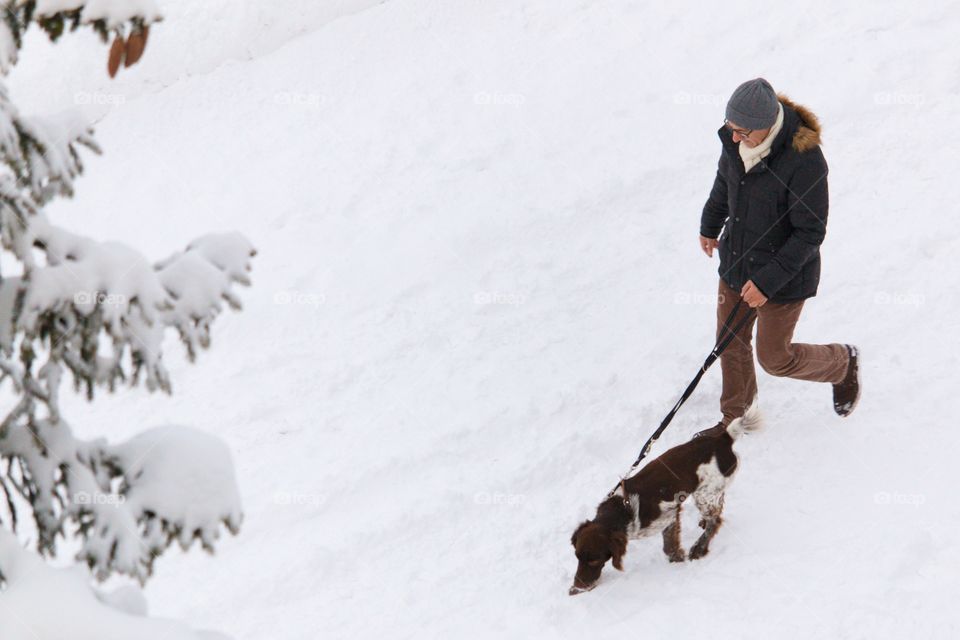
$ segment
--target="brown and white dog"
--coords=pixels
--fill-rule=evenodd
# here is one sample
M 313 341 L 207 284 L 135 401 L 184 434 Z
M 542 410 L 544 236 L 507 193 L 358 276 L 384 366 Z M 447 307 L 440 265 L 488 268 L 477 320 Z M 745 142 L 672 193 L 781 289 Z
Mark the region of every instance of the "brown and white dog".
M 579 561 L 570 596 L 596 587 L 605 563 L 610 559 L 615 568 L 622 571 L 622 558 L 626 551 L 628 539 L 638 539 L 663 531 L 663 551 L 671 562 L 683 562 L 686 556 L 681 545 L 680 519 L 682 504 L 687 497 L 692 497 L 701 517 L 699 525 L 704 531 L 688 553 L 691 560 L 707 555 L 711 540 L 721 525 L 724 493 L 737 467 L 738 459 L 732 448 L 734 442 L 742 433 L 758 430 L 762 425 L 759 410 L 754 406 L 724 429 L 719 426 L 700 433 L 688 442 L 671 449 L 649 463 L 633 476 L 624 480 L 616 492 L 599 505 L 594 519 L 582 522 L 570 538 Z

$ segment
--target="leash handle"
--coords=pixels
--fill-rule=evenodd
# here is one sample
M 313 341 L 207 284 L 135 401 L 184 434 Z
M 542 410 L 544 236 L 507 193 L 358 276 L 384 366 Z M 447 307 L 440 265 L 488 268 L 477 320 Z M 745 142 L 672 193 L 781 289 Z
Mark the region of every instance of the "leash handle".
M 719 358 L 739 332 L 754 315 L 756 310 L 750 308 L 734 325 L 730 330 L 730 322 L 735 318 L 744 300 L 740 298 L 725 320 L 714 347 L 693 379 L 688 385 L 684 392 L 653 434 L 649 437 L 636 460 L 628 471 L 607 495 L 609 499 L 621 485 L 639 465 L 665 430 L 686 400 L 690 397 L 709 367 Z

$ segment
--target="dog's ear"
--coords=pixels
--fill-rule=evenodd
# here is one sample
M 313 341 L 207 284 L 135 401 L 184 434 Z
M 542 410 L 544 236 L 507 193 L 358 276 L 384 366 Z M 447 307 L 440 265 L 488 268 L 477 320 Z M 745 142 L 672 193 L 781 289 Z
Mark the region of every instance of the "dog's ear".
M 590 524 L 590 520 L 586 520 L 580 524 L 577 528 L 572 535 L 571 540 L 571 544 L 576 548 L 576 541 L 579 534 L 584 528 Z
M 623 571 L 622 559 L 626 552 L 627 544 L 627 538 L 624 532 L 619 531 L 612 534 L 610 540 L 611 545 L 612 563 L 617 570 Z

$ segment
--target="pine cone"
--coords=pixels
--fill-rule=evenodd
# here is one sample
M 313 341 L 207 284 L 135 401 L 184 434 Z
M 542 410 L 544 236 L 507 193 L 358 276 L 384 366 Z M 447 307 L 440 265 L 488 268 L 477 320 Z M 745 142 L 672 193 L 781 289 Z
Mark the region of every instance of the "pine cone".
M 118 35 L 113 42 L 111 46 L 108 58 L 108 73 L 111 78 L 115 77 L 116 74 L 124 57 L 125 51 L 125 44 L 123 38 Z
M 132 33 L 128 39 L 126 44 L 125 67 L 129 67 L 139 61 L 143 54 L 145 48 L 148 32 L 148 27 L 144 27 L 142 30 Z

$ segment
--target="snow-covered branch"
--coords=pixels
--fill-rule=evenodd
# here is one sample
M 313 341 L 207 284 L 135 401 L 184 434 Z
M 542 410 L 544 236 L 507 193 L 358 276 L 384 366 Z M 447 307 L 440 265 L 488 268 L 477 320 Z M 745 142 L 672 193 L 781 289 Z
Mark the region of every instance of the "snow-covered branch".
M 181 426 L 156 427 L 115 446 L 100 440 L 89 442 L 76 439 L 65 421 L 36 420 L 10 425 L 0 440 L 0 459 L 17 462 L 17 494 L 30 504 L 38 537 L 38 552 L 53 554 L 57 537 L 76 533 L 83 541 L 77 558 L 86 562 L 100 579 L 117 572 L 145 581 L 151 573 L 155 559 L 175 542 L 187 550 L 196 539 L 205 550 L 212 552 L 222 526 L 236 534 L 243 518 L 230 453 L 219 439 L 194 429 Z
M 210 343 L 210 325 L 225 307 L 241 308 L 234 285 L 248 285 L 254 249 L 244 237 L 236 233 L 205 235 L 159 263 L 151 265 L 140 253 L 123 243 L 95 241 L 51 225 L 42 212 L 31 215 L 17 242 L 22 250 L 23 275 L 0 280 L 0 384 L 7 381 L 19 399 L 0 422 L 0 461 L 5 461 L 9 482 L 2 488 L 30 504 L 40 552 L 54 554 L 57 539 L 75 533 L 83 539 L 80 555 L 101 579 L 116 571 L 144 580 L 150 575 L 154 559 L 175 541 L 185 548 L 196 539 L 210 551 L 222 525 L 236 532 L 241 516 L 228 453 L 218 441 L 183 427 L 155 429 L 121 446 L 76 441 L 60 412 L 58 399 L 63 372 L 71 373 L 75 386 L 92 398 L 97 388 L 114 389 L 120 380 L 136 384 L 142 374 L 149 389 L 171 390 L 169 376 L 162 359 L 163 336 L 168 328 L 177 331 L 191 359 Z M 15 502 L 8 509 L 11 521 L 17 516 Z
M 91 398 L 97 385 L 113 389 L 117 381 L 127 379 L 136 384 L 142 372 L 149 388 L 170 391 L 170 381 L 161 357 L 163 333 L 168 326 L 177 330 L 191 359 L 210 343 L 210 325 L 226 305 L 239 310 L 241 302 L 233 288 L 235 284 L 248 285 L 254 249 L 244 237 L 236 233 L 204 236 L 156 265 L 150 265 L 139 252 L 119 242 L 98 242 L 54 227 L 39 213 L 30 218 L 28 226 L 10 245 L 25 264 L 25 275 L 0 281 L 0 355 L 9 359 L 19 351 L 21 364 L 28 371 L 34 354 L 48 349 L 52 366 L 66 366 Z M 41 248 L 47 264 L 37 264 L 31 248 Z M 17 383 L 25 383 L 32 378 L 27 376 Z
M 135 63 L 142 55 L 150 25 L 163 19 L 158 4 L 153 0 L 5 0 L 0 3 L 4 18 L 0 22 L 0 76 L 7 74 L 16 63 L 26 30 L 34 22 L 44 30 L 52 40 L 56 40 L 66 31 L 72 31 L 85 26 L 93 29 L 106 43 L 112 34 L 115 38 L 111 58 L 115 55 L 128 66 Z
M 73 180 L 83 172 L 83 166 L 78 150 L 79 144 L 99 154 L 100 150 L 93 137 L 93 131 L 78 110 L 73 109 L 45 117 L 23 117 L 9 99 L 4 87 L 0 83 L 0 156 L 7 171 L 0 172 L 0 206 L 12 210 L 18 215 L 23 216 L 57 196 L 73 196 Z

